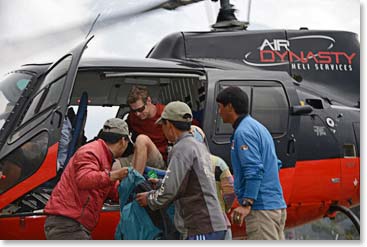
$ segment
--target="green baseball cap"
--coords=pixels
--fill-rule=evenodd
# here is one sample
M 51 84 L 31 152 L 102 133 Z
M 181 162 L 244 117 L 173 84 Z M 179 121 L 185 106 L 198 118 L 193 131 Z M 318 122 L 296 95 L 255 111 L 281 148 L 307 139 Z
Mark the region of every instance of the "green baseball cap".
M 163 119 L 180 122 L 192 122 L 193 116 L 192 117 L 192 112 L 190 108 L 186 103 L 178 101 L 173 101 L 166 105 L 163 112 L 162 111 L 161 117 L 154 123 L 158 124 L 162 124 L 162 119 Z
M 129 129 L 127 123 L 123 120 L 119 118 L 111 118 L 106 121 L 103 126 L 103 132 L 107 132 L 114 133 L 122 135 L 125 135 L 129 136 Z

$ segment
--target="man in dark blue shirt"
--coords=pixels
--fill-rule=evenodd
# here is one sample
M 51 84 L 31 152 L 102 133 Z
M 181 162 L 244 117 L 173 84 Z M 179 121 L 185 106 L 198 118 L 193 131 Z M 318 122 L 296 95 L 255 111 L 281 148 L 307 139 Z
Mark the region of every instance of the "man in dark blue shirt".
M 248 114 L 249 102 L 247 94 L 237 87 L 228 87 L 219 93 L 216 99 L 219 109 L 219 113 L 222 118 L 224 123 L 231 123 L 234 129 L 234 132 L 231 138 L 231 159 L 234 175 L 234 188 L 240 206 L 233 211 L 231 215 L 232 222 L 242 226 L 244 219 L 246 222 L 246 230 L 248 239 L 273 240 L 280 239 L 284 239 L 284 229 L 286 217 L 286 205 L 284 200 L 278 172 L 278 161 L 272 136 L 266 128 Z

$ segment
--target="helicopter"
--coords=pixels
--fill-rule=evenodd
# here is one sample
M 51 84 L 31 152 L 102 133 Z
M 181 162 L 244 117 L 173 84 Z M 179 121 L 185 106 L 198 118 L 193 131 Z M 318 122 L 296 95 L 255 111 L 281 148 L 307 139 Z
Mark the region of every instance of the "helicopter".
M 246 29 L 249 23 L 238 21 L 234 14 L 234 9 L 228 0 L 220 0 L 221 8 L 216 22 L 208 32 L 179 32 L 169 35 L 156 44 L 144 59 L 100 58 L 86 59 L 81 56 L 92 40 L 93 27 L 89 30 L 87 38 L 76 47 L 53 63 L 27 64 L 7 74 L 0 84 L 1 99 L 0 120 L 0 161 L 1 165 L 0 196 L 0 212 L 1 239 L 44 239 L 43 226 L 45 216 L 42 210 L 50 196 L 52 188 L 42 186 L 57 176 L 56 163 L 62 122 L 70 106 L 76 107 L 81 120 L 73 133 L 76 139 L 81 135 L 86 119 L 93 117 L 85 110 L 93 107 L 116 108 L 115 116 L 123 118 L 130 112 L 126 101 L 127 93 L 134 84 L 148 86 L 152 99 L 165 104 L 174 100 L 183 101 L 191 107 L 194 116 L 206 134 L 209 148 L 212 153 L 221 157 L 229 164 L 230 137 L 233 131 L 232 126 L 222 123 L 214 97 L 227 86 L 238 86 L 248 94 L 251 103 L 249 107 L 250 114 L 268 128 L 273 137 L 278 157 L 282 164 L 279 172 L 287 208 L 287 228 L 298 226 L 325 217 L 334 217 L 337 211 L 347 214 L 359 231 L 359 218 L 349 209 L 360 205 L 360 66 L 359 43 L 357 35 L 350 32 L 325 30 L 271 30 L 251 31 Z M 92 235 L 94 239 L 113 239 L 114 230 L 120 218 L 119 205 L 110 201 L 105 201 L 100 220 Z M 200 1 L 168 1 L 128 16 L 149 12 L 160 8 L 173 9 Z M 232 225 L 233 238 L 244 237 L 244 230 Z M 10 161 L 26 164 L 21 168 L 9 165 Z

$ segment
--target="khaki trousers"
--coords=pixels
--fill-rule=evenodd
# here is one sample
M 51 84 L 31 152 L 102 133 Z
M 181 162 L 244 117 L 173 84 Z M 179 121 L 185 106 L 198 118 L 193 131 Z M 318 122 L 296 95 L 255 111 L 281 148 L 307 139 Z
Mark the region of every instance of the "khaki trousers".
M 286 219 L 286 209 L 280 209 L 278 210 L 251 210 L 250 214 L 245 218 L 246 226 L 247 240 L 284 240 L 285 238 L 284 234 L 284 230 Z
M 47 240 L 91 240 L 91 235 L 89 231 L 82 225 L 78 222 L 70 218 L 65 217 L 56 215 L 49 215 L 46 219 L 44 227 L 45 234 Z
M 146 166 L 147 166 L 163 170 L 166 170 L 167 168 L 164 160 L 161 154 L 157 148 L 157 152 L 150 155 L 148 158 L 146 162 Z M 122 167 L 128 167 L 132 166 L 132 164 L 133 154 L 130 155 L 126 157 L 122 157 L 115 159 L 115 162 L 113 163 L 112 170 L 121 168 Z

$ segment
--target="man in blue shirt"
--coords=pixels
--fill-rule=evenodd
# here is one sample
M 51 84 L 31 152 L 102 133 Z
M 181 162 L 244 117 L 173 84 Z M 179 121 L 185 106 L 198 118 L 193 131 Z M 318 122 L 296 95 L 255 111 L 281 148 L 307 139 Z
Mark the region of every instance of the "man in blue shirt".
M 247 94 L 237 87 L 228 87 L 219 93 L 216 99 L 219 109 L 219 113 L 222 118 L 224 123 L 231 123 L 234 129 L 234 132 L 231 138 L 231 160 L 234 176 L 234 188 L 240 206 L 232 211 L 231 217 L 232 223 L 242 225 L 245 219 L 246 225 L 247 239 L 272 240 L 284 239 L 284 229 L 286 218 L 286 204 L 284 200 L 278 172 L 278 161 L 272 136 L 266 128 L 248 114 L 249 108 L 249 102 Z

